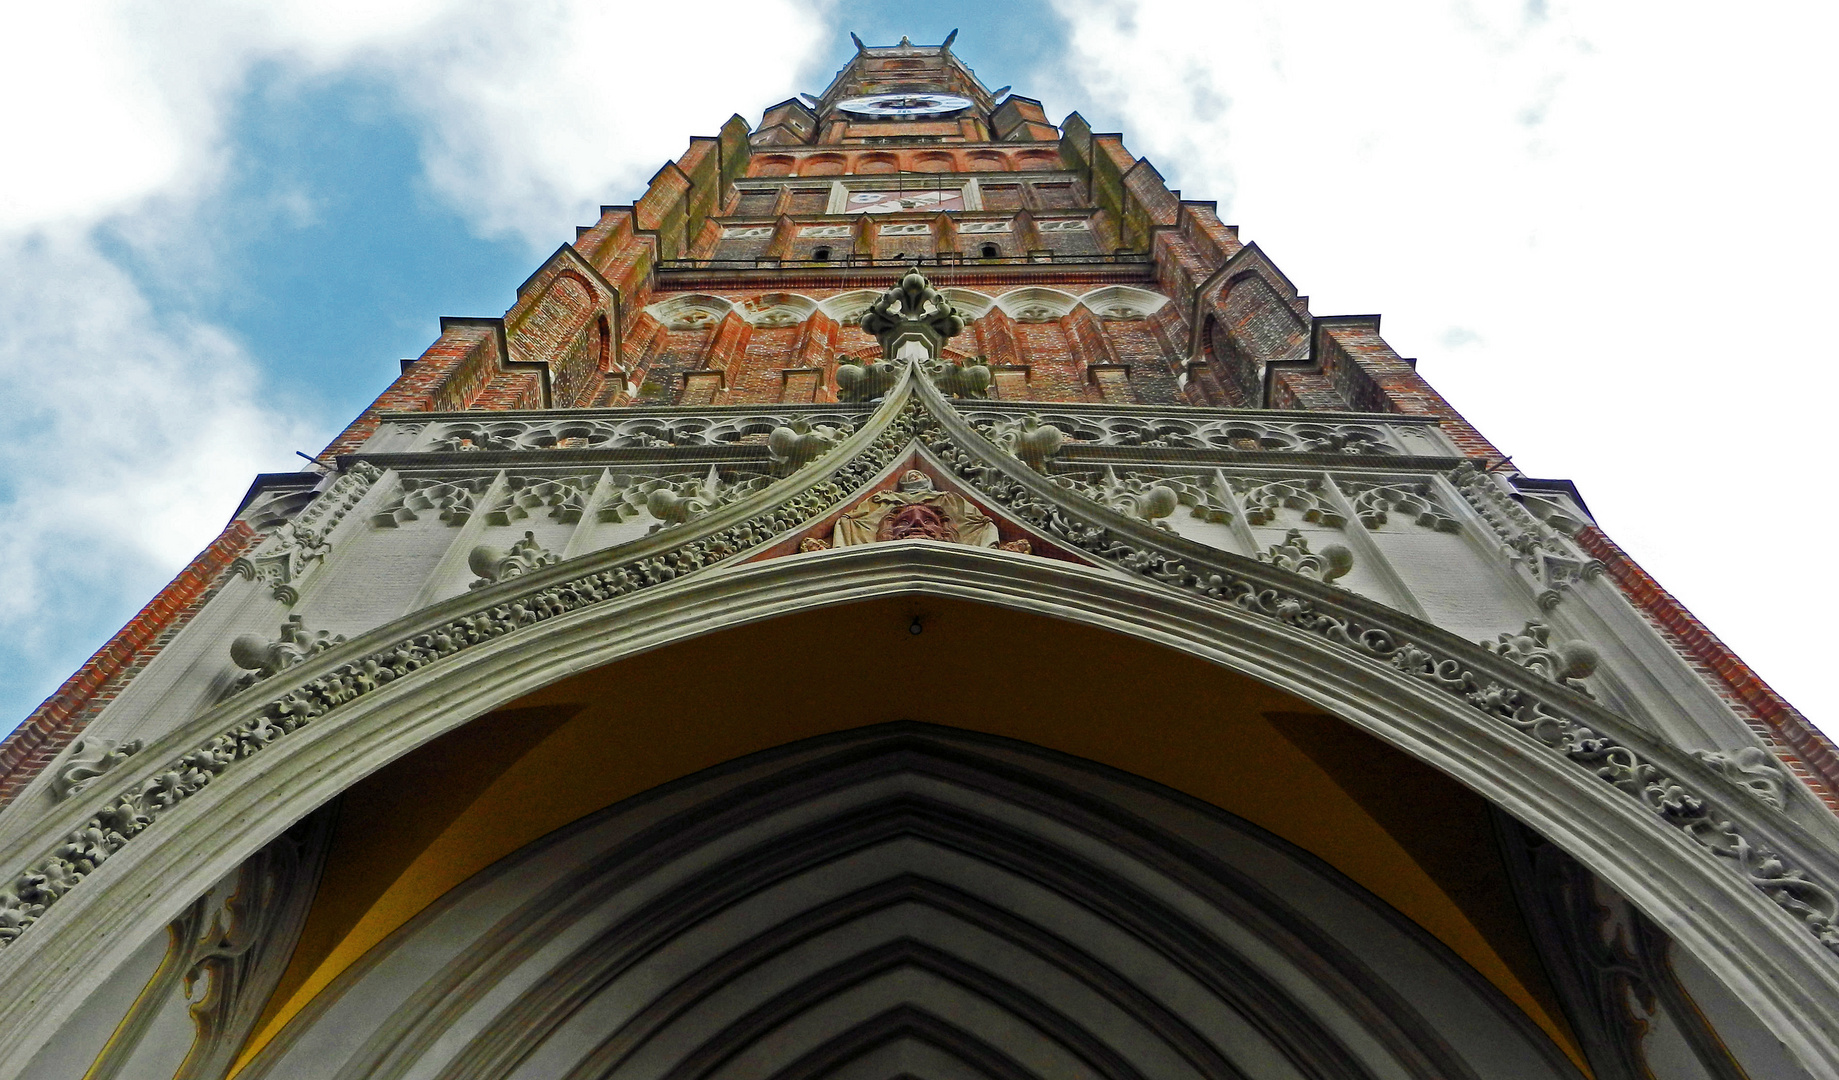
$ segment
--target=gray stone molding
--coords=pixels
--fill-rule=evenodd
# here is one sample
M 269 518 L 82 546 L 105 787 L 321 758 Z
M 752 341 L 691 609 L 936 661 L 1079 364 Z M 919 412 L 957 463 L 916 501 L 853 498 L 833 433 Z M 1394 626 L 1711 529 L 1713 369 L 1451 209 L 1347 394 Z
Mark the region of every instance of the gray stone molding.
M 925 383 L 902 382 L 872 421 L 817 466 L 711 514 L 695 527 L 667 531 L 436 605 L 303 661 L 273 693 L 241 695 L 196 717 L 118 768 L 118 779 L 57 806 L 0 857 L 32 867 L 28 892 L 3 896 L 11 945 L 0 950 L 0 975 L 17 995 L 0 1006 L 0 1076 L 16 1074 L 32 1041 L 80 998 L 83 973 L 110 970 L 109 958 L 155 929 L 262 842 L 369 770 L 488 709 L 563 676 L 678 638 L 806 607 L 907 590 L 958 596 L 1101 626 L 1191 652 L 1301 696 L 1454 776 L 1554 840 L 1616 887 L 1741 994 L 1814 1071 L 1839 1069 L 1839 1038 L 1831 1004 L 1839 998 L 1839 965 L 1819 939 L 1832 940 L 1834 859 L 1818 841 L 1699 761 L 1656 741 L 1590 701 L 1452 635 L 1335 588 L 1197 545 L 1081 500 L 989 445 Z M 920 543 L 878 544 L 690 576 L 784 535 L 844 500 L 906 451 L 915 435 L 994 504 L 1114 570 Z M 139 882 L 160 880 L 164 893 L 149 900 Z
M 721 1057 L 712 1047 L 784 1028 L 721 1021 L 788 1010 L 811 1018 L 855 985 L 862 961 L 931 971 L 1004 992 L 984 996 L 981 1018 L 1023 1004 L 1019 1034 L 1045 1030 L 1108 1078 L 1237 1078 L 1248 1059 L 1288 1059 L 1301 1076 L 1466 1080 L 1486 1076 L 1576 1076 L 1570 1065 L 1522 1013 L 1416 926 L 1285 842 L 1152 783 L 1020 743 L 918 724 L 889 724 L 813 738 L 752 755 L 591 815 L 522 849 L 453 891 L 343 973 L 248 1065 L 247 1077 L 504 1076 L 537 1057 L 550 1063 L 546 1076 L 621 1077 L 648 1058 L 643 1076 L 699 1075 L 677 1063 Z M 1053 908 L 1013 902 L 1037 888 L 1089 917 L 1063 921 Z M 621 1000 L 624 1025 L 582 1021 L 610 996 Z M 729 998 L 715 1022 L 691 1019 L 713 997 Z M 655 1056 L 639 1047 L 665 1033 L 674 1048 Z M 891 859 L 861 858 L 885 841 L 903 852 Z M 1083 1003 L 1065 992 L 1077 984 L 1097 992 Z M 631 904 L 618 900 L 641 881 L 645 895 Z M 789 1075 L 760 1064 L 744 1075 Z M 1172 884 L 1184 902 L 1166 904 Z
M 290 606 L 300 600 L 296 582 L 331 552 L 330 535 L 351 510 L 362 501 L 383 472 L 373 465 L 359 463 L 341 475 L 326 490 L 315 497 L 296 518 L 278 524 L 276 530 L 252 552 L 233 561 L 230 570 L 245 578 L 263 581 L 269 585 L 273 596 Z

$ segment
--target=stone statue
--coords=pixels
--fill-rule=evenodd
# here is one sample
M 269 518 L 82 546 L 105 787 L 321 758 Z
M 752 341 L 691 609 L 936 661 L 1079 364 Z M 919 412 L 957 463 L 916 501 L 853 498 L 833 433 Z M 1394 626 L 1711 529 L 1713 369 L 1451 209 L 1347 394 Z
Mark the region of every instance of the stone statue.
M 971 503 L 954 493 L 936 491 L 929 476 L 917 470 L 910 470 L 901 477 L 894 490 L 875 493 L 837 521 L 832 542 L 835 548 L 900 539 L 927 539 L 980 547 L 997 547 L 999 540 L 996 524 Z

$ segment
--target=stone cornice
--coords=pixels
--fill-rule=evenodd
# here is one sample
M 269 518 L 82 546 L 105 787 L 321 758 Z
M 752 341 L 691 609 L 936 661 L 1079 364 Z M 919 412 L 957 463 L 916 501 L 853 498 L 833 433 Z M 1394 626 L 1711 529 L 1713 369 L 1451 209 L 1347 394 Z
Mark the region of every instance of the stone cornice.
M 326 651 L 206 711 L 34 825 L 3 857 L 21 870 L 0 897 L 0 939 L 10 944 L 138 836 L 226 774 L 241 773 L 269 748 L 376 693 L 393 700 L 451 669 L 455 659 L 476 649 L 492 655 L 541 626 L 568 622 L 666 585 L 675 597 L 728 579 L 708 571 L 739 563 L 848 501 L 916 441 L 949 464 L 966 484 L 1027 525 L 1143 584 L 1175 606 L 1198 604 L 1310 652 L 1324 649 L 1371 683 L 1473 718 L 1519 750 L 1620 792 L 1637 809 L 1723 867 L 1821 946 L 1830 965 L 1839 941 L 1836 861 L 1807 831 L 1677 748 L 1661 743 L 1590 699 L 1447 632 L 1344 590 L 1173 536 L 1078 497 L 996 448 L 910 367 L 869 422 L 801 472 L 694 522 L 448 600 Z M 995 574 L 1017 556 L 986 555 Z

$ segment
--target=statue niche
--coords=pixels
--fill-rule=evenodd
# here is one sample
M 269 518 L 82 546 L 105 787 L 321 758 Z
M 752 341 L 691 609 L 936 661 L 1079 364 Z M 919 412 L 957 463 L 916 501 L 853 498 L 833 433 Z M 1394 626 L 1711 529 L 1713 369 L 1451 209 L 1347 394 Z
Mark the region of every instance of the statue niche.
M 911 469 L 902 476 L 893 491 L 876 492 L 838 520 L 833 533 L 833 546 L 840 547 L 904 539 L 924 539 L 982 547 L 998 547 L 999 537 L 995 522 L 958 494 L 936 490 L 927 474 Z

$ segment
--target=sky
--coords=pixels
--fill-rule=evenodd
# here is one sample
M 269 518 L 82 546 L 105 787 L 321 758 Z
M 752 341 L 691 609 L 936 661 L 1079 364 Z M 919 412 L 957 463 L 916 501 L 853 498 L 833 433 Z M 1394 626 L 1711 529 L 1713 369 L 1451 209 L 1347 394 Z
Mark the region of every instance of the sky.
M 1554 0 L 939 2 L 922 6 L 828 0 L 704 0 L 690 26 L 668 5 L 552 0 L 282 0 L 164 4 L 0 0 L 13 49 L 0 83 L 0 401 L 0 732 L 24 718 L 220 530 L 255 473 L 296 469 L 436 337 L 440 315 L 501 315 L 528 273 L 605 203 L 628 203 L 688 139 L 803 91 L 820 92 L 851 52 L 851 29 L 871 43 L 934 42 L 960 28 L 954 50 L 984 78 L 1125 136 L 1188 199 L 1211 199 L 1310 296 L 1317 315 L 1381 313 L 1387 340 L 1529 475 L 1573 479 L 1604 529 L 1812 720 L 1839 732 L 1839 697 L 1815 621 L 1839 599 L 1824 544 L 1835 514 L 1817 463 L 1831 439 L 1836 345 L 1823 327 L 1835 297 L 1835 68 L 1825 51 L 1839 24 L 1833 4 L 1567 3 Z

